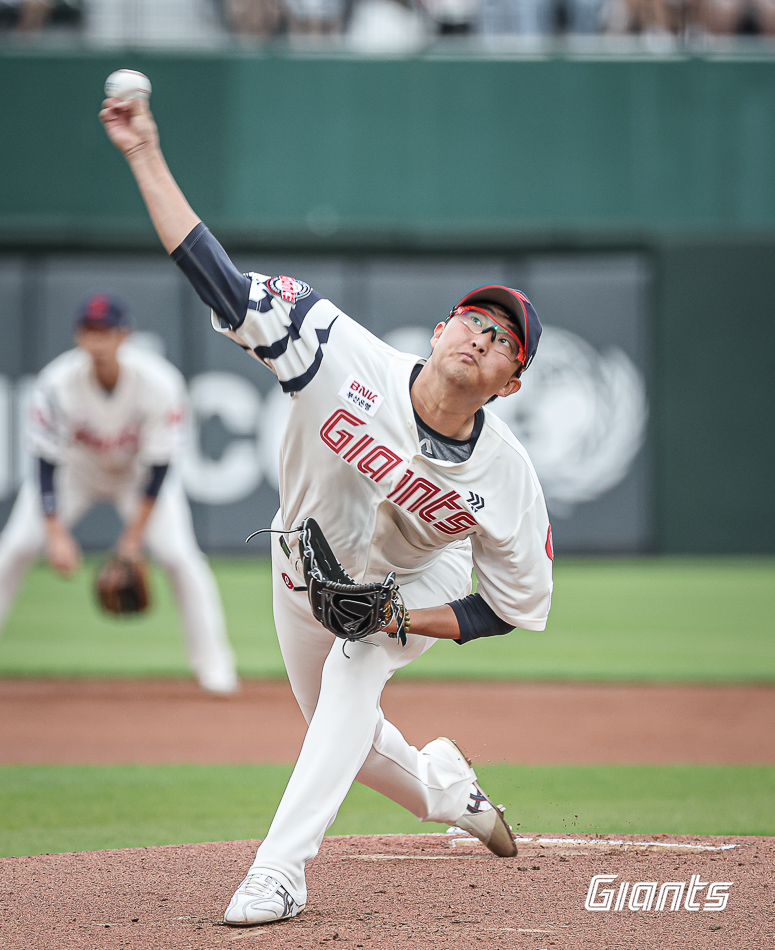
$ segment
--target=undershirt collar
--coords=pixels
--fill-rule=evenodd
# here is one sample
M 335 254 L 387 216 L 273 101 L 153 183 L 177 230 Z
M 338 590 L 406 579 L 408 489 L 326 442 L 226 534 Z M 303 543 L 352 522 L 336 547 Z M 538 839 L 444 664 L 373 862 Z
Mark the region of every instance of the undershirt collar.
M 483 426 L 484 420 L 484 412 L 482 408 L 476 411 L 473 430 L 471 436 L 465 440 L 457 440 L 437 432 L 424 422 L 413 407 L 414 416 L 418 432 L 421 451 L 424 456 L 437 460 L 457 463 L 469 460 Z M 417 362 L 412 371 L 410 377 L 410 393 L 412 387 L 424 364 Z

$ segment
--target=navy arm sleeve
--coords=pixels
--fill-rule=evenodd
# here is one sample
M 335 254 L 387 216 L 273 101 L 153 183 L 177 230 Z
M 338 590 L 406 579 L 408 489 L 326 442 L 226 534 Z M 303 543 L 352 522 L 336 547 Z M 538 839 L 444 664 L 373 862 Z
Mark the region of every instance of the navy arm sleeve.
M 251 282 L 249 278 L 239 272 L 221 245 L 201 221 L 171 254 L 171 258 L 183 272 L 202 301 L 224 320 L 232 330 L 236 330 L 244 321 L 248 304 Z
M 56 513 L 57 508 L 57 504 L 54 481 L 55 464 L 39 457 L 38 462 L 38 470 L 42 507 L 45 514 L 47 515 Z
M 155 499 L 158 495 L 165 477 L 168 470 L 168 465 L 153 465 L 150 470 L 144 491 L 145 497 Z
M 501 619 L 484 600 L 479 594 L 471 594 L 464 598 L 449 603 L 456 615 L 461 633 L 460 638 L 454 641 L 460 645 L 481 637 L 504 635 L 512 631 L 514 627 Z

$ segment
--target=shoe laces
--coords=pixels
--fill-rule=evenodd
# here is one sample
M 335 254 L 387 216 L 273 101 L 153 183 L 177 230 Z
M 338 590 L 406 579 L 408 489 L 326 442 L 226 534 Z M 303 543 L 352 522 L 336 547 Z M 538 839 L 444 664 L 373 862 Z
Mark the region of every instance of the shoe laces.
M 278 890 L 279 882 L 267 875 L 262 873 L 252 873 L 248 874 L 240 888 L 242 892 L 253 897 L 262 897 L 267 898 L 272 896 Z

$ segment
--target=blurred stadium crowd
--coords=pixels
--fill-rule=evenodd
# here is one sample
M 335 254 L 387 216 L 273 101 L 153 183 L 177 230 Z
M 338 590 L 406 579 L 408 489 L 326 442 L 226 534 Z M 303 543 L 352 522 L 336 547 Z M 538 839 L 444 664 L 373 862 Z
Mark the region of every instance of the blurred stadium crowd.
M 0 0 L 0 30 L 8 41 L 55 43 L 83 42 L 92 45 L 176 47 L 221 46 L 236 43 L 248 44 L 283 38 L 326 38 L 330 41 L 347 41 L 357 50 L 412 49 L 440 37 L 463 36 L 484 38 L 521 37 L 527 40 L 561 36 L 598 37 L 638 37 L 653 51 L 721 36 L 775 36 L 775 0 Z

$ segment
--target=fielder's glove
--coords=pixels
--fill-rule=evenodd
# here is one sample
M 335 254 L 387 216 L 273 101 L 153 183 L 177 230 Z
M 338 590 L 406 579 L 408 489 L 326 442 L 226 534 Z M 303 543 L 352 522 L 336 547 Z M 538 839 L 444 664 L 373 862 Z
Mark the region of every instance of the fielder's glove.
M 142 612 L 146 610 L 150 602 L 147 568 L 144 562 L 132 560 L 112 554 L 105 561 L 99 571 L 95 583 L 95 591 L 98 603 L 104 611 L 117 615 Z
M 397 626 L 397 636 L 402 645 L 406 645 L 407 613 L 393 572 L 387 575 L 383 583 L 358 584 L 347 574 L 335 556 L 322 531 L 314 519 L 308 517 L 300 525 L 300 548 L 304 577 L 313 614 L 318 621 L 339 638 L 349 641 L 357 641 L 384 629 L 395 616 Z

